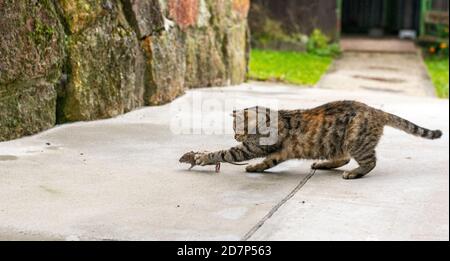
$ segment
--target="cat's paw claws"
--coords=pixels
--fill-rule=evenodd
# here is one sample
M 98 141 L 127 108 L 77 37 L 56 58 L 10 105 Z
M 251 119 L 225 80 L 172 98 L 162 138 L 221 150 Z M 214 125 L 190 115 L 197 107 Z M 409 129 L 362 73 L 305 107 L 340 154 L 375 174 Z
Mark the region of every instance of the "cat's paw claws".
M 251 173 L 256 173 L 263 172 L 264 170 L 255 165 L 251 165 L 246 167 L 246 172 Z
M 326 163 L 322 162 L 316 162 L 312 164 L 311 167 L 312 170 L 329 170 L 333 168 L 329 166 Z
M 360 178 L 361 176 L 357 174 L 350 172 L 344 172 L 343 175 L 343 179 L 349 180 L 356 179 Z

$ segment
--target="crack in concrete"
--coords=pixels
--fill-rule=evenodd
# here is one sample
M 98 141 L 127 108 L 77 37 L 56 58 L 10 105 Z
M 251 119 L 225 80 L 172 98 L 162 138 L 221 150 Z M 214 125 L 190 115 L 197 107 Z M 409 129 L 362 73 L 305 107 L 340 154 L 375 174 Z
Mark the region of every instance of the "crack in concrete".
M 296 187 L 285 197 L 276 205 L 254 226 L 242 237 L 241 241 L 247 241 L 264 225 L 266 221 L 272 217 L 279 209 L 297 193 L 316 173 L 316 170 L 311 170 L 309 174 L 303 179 L 302 179 Z

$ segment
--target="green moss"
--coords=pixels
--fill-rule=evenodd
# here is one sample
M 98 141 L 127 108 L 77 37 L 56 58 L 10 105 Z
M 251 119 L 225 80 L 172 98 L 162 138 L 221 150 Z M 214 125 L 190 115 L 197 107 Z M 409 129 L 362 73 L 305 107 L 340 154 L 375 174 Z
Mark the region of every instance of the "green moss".
M 40 16 L 37 14 L 45 13 L 53 18 L 57 18 L 56 12 L 54 6 L 52 2 L 48 0 L 42 0 L 35 4 L 31 3 L 28 8 L 31 8 L 31 13 L 27 14 L 36 19 L 34 23 L 34 31 L 30 32 L 30 36 L 33 40 L 36 45 L 40 46 L 45 45 L 52 41 L 56 32 L 54 28 L 50 26 L 50 24 L 45 21 L 46 17 L 44 16 Z
M 54 126 L 55 122 L 56 96 L 54 85 L 60 77 L 65 54 L 62 40 L 63 31 L 54 7 L 52 0 L 44 0 L 40 1 L 3 1 L 0 10 L 0 33 L 4 36 L 2 40 L 1 61 L 3 69 L 0 75 L 0 140 L 8 140 L 36 133 Z
M 8 140 L 36 133 L 54 126 L 55 120 L 54 110 L 56 106 L 56 93 L 51 85 L 36 82 L 32 84 L 28 83 L 28 89 L 23 89 L 24 83 L 18 83 L 13 86 L 7 86 L 10 93 L 4 94 L 0 97 L 0 141 Z M 37 112 L 36 108 L 40 108 Z M 20 92 L 17 91 L 19 88 Z
M 44 24 L 40 21 L 36 21 L 35 28 L 30 34 L 30 36 L 33 40 L 34 42 L 37 46 L 41 46 L 45 45 L 52 40 L 54 35 L 55 31 L 54 29 Z
M 99 17 L 103 16 L 104 12 L 103 13 L 102 2 L 104 1 L 90 0 L 56 0 L 57 5 L 61 11 L 68 28 L 71 33 L 78 33 L 84 30 L 97 21 Z
M 115 16 L 104 16 L 97 21 L 96 27 L 90 27 L 77 34 L 71 34 L 66 41 L 66 48 L 68 53 L 66 71 L 70 74 L 64 93 L 60 95 L 58 109 L 63 111 L 58 113 L 58 122 L 101 119 L 118 115 L 142 105 L 143 100 L 142 96 L 143 86 L 138 81 L 144 81 L 137 78 L 143 75 L 138 73 L 138 43 L 135 35 L 131 29 L 119 24 Z

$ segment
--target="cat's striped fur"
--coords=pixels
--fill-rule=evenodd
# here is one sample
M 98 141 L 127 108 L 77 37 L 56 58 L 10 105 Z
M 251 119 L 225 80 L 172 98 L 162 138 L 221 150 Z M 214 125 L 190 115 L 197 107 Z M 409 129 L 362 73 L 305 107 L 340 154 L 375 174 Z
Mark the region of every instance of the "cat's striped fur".
M 346 165 L 353 157 L 360 166 L 343 174 L 344 179 L 354 179 L 364 176 L 374 169 L 376 165 L 376 156 L 375 149 L 382 135 L 385 126 L 390 126 L 420 137 L 428 139 L 438 139 L 443 135 L 440 130 L 432 131 L 421 127 L 397 116 L 390 114 L 355 101 L 342 101 L 331 103 L 309 110 L 278 111 L 278 139 L 275 145 L 267 146 L 260 146 L 258 142 L 259 134 L 248 134 L 245 128 L 246 133 L 235 135 L 236 140 L 243 143 L 231 149 L 212 153 L 198 153 L 195 158 L 197 165 L 212 165 L 218 162 L 241 162 L 256 158 L 266 157 L 262 162 L 256 165 L 250 165 L 245 169 L 249 172 L 262 172 L 290 159 L 313 159 L 326 161 L 313 164 L 312 169 L 333 169 Z M 240 113 L 234 113 L 235 123 L 239 121 L 249 122 L 250 112 L 261 111 L 261 108 L 252 108 Z M 239 119 L 239 115 L 245 115 L 244 119 Z M 269 117 L 268 109 L 263 112 Z

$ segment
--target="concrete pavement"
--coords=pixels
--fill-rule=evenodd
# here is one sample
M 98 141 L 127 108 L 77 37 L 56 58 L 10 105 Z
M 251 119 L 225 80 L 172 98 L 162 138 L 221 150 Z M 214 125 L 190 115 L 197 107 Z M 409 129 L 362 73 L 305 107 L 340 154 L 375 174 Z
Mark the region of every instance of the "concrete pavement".
M 369 52 L 344 52 L 342 56 L 335 60 L 329 71 L 321 80 L 318 84 L 319 88 L 343 90 L 364 91 L 374 91 L 405 95 L 435 97 L 436 93 L 424 63 L 418 52 L 414 53 L 391 53 Z
M 252 83 L 234 87 L 193 90 L 170 105 L 144 108 L 110 120 L 62 125 L 37 135 L 0 144 L 0 240 L 240 240 L 246 235 L 252 240 L 369 240 L 373 239 L 404 240 L 449 240 L 449 234 L 449 144 L 448 101 L 425 97 L 412 97 L 380 92 L 309 89 L 273 84 Z M 210 167 L 187 170 L 188 166 L 179 164 L 178 159 L 183 153 L 192 150 L 212 150 L 226 148 L 235 144 L 231 134 L 213 135 L 175 135 L 170 129 L 174 105 L 192 102 L 200 94 L 206 100 L 223 101 L 227 99 L 241 99 L 252 105 L 269 98 L 279 101 L 280 108 L 309 108 L 334 100 L 355 99 L 407 118 L 426 127 L 444 130 L 444 138 L 437 141 L 422 140 L 388 128 L 378 150 L 379 164 L 373 173 L 361 180 L 346 181 L 341 178 L 340 171 L 328 172 L 319 171 L 310 177 L 310 161 L 289 161 L 276 168 L 269 174 L 246 174 L 243 166 L 223 165 L 219 175 Z M 224 109 L 209 110 L 213 117 L 221 117 L 229 112 Z M 291 198 L 287 197 L 295 188 L 309 179 Z

